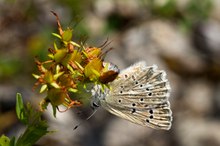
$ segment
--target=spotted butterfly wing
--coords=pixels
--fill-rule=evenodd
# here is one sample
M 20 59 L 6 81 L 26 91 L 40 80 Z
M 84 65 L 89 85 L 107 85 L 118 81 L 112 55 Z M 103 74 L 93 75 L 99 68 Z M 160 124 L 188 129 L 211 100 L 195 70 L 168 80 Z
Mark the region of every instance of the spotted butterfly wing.
M 113 114 L 130 121 L 137 124 L 144 126 L 148 126 L 155 129 L 160 129 L 169 130 L 171 126 L 172 118 L 172 114 L 169 103 L 168 98 L 170 94 L 170 86 L 168 80 L 166 79 L 166 75 L 164 71 L 157 70 L 157 65 L 151 66 L 147 66 L 143 60 L 142 62 L 137 63 L 130 67 L 122 71 L 114 81 L 110 83 L 110 90 L 104 94 L 106 96 L 100 96 L 99 101 L 102 107 Z

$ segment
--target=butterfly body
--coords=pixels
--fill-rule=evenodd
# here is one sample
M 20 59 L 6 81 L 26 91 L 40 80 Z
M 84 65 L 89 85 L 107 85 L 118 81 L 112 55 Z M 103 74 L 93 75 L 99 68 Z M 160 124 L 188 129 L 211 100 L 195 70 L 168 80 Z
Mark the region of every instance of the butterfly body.
M 104 109 L 115 115 L 137 124 L 150 127 L 156 129 L 162 129 L 166 130 L 170 129 L 172 120 L 172 113 L 170 109 L 170 105 L 168 99 L 170 91 L 170 86 L 168 80 L 166 79 L 166 75 L 164 71 L 157 70 L 157 65 L 151 66 L 147 66 L 145 62 L 141 61 L 122 71 L 114 81 L 109 84 L 110 89 L 105 89 L 104 93 L 98 85 L 94 91 L 93 98 L 93 103 L 97 103 L 97 105 L 101 105 Z

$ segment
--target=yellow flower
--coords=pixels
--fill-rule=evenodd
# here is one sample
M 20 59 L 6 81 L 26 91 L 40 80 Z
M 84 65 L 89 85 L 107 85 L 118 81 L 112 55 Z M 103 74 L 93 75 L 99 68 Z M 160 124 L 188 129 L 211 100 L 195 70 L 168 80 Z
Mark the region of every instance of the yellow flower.
M 91 81 L 95 81 L 98 80 L 99 76 L 100 77 L 101 70 L 103 69 L 102 62 L 99 58 L 96 58 L 94 59 L 88 63 L 85 67 L 84 73 L 86 77 L 88 77 Z

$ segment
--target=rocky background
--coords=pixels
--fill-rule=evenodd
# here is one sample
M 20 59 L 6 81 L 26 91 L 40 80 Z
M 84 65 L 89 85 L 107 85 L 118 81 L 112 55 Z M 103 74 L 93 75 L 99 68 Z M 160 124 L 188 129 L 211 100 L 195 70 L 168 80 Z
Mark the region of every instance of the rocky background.
M 33 85 L 35 81 L 31 75 L 36 69 L 34 62 L 34 56 L 39 56 L 40 60 L 46 58 L 47 50 L 52 44 L 53 37 L 51 36 L 51 32 L 56 32 L 56 24 L 54 16 L 49 11 L 54 10 L 60 17 L 63 27 L 71 26 L 75 30 L 74 40 L 81 40 L 86 38 L 88 44 L 99 46 L 108 39 L 112 42 L 107 46 L 115 48 L 108 55 L 106 59 L 112 62 L 122 69 L 140 60 L 145 60 L 149 65 L 156 64 L 162 69 L 166 70 L 172 89 L 170 100 L 173 113 L 173 125 L 170 131 L 160 131 L 136 125 L 114 116 L 101 108 L 90 120 L 83 123 L 79 128 L 74 131 L 72 130 L 74 126 L 85 119 L 92 112 L 88 112 L 87 108 L 69 110 L 68 112 L 58 114 L 57 119 L 53 118 L 50 108 L 43 117 L 48 120 L 50 124 L 51 130 L 56 130 L 57 132 L 50 134 L 39 141 L 37 146 L 46 146 L 50 145 L 59 146 L 150 146 L 220 146 L 220 140 L 220 22 L 220 0 L 214 0 L 103 0 L 62 0 L 0 0 L 0 135 L 4 133 L 9 136 L 18 135 L 25 129 L 18 121 L 15 112 L 15 96 L 17 92 L 21 92 L 26 101 L 34 102 L 37 108 L 39 102 L 43 96 L 32 90 Z

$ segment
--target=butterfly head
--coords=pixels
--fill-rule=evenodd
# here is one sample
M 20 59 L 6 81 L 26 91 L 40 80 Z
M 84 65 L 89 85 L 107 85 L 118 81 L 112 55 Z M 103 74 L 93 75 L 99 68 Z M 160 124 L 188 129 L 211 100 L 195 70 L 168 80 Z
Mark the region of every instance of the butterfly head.
M 94 110 L 95 109 L 99 107 L 100 105 L 101 107 L 101 102 L 99 101 L 104 100 L 105 100 L 106 95 L 108 94 L 109 90 L 108 88 L 102 89 L 103 88 L 99 85 L 95 85 L 91 92 L 92 93 L 91 106 Z

